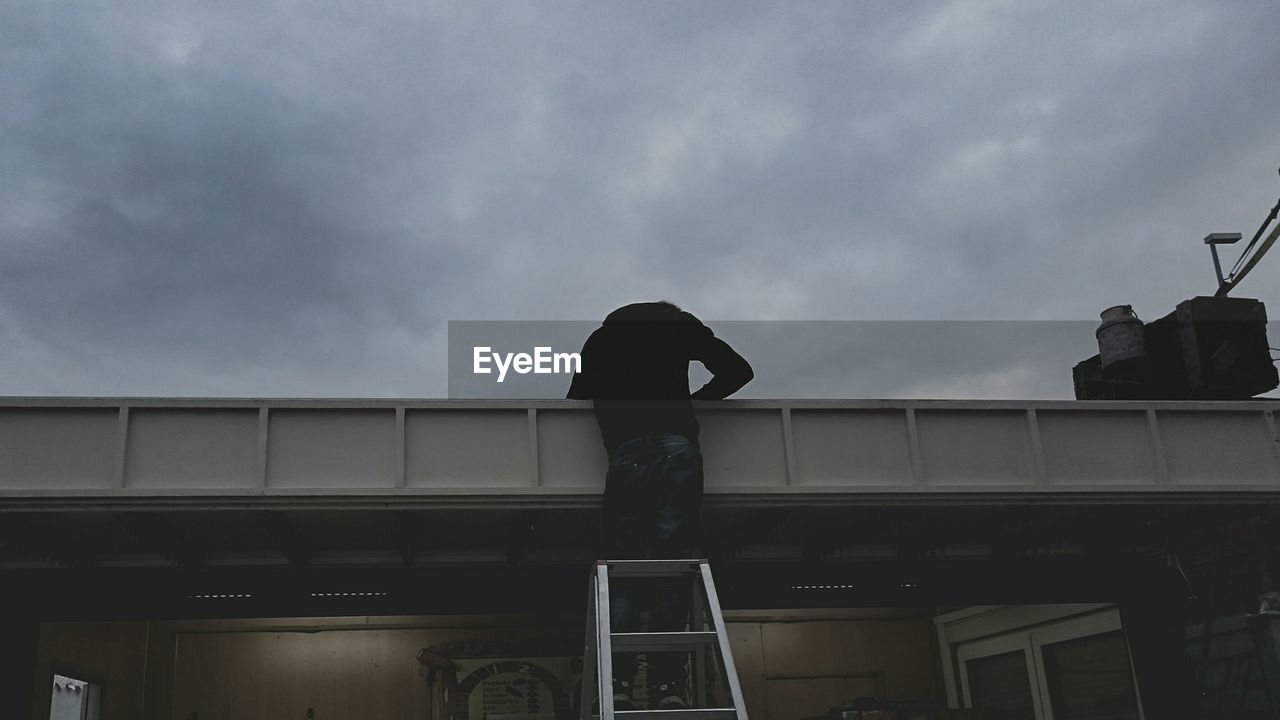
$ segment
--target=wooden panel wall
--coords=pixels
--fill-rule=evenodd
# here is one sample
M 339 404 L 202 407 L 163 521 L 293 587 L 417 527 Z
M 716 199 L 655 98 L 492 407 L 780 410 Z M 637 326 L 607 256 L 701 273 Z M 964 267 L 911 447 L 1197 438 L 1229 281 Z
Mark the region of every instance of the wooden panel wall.
M 270 718 L 306 720 L 309 708 L 316 720 L 359 718 L 370 720 L 421 720 L 427 717 L 428 693 L 414 657 L 421 648 L 456 641 L 528 648 L 532 655 L 545 648 L 548 654 L 570 654 L 577 649 L 582 633 L 582 618 L 559 615 L 539 618 L 368 618 L 362 623 L 351 619 L 290 621 L 291 628 L 254 629 L 271 621 L 220 622 L 177 631 L 172 694 L 172 715 L 151 714 L 150 718 L 172 717 L 176 720 L 215 718 Z
M 513 643 L 537 647 L 559 646 L 551 654 L 561 654 L 579 641 L 581 618 L 557 615 L 539 618 L 360 618 L 142 623 L 64 623 L 47 625 L 41 636 L 39 677 L 49 679 L 55 662 L 107 681 L 107 717 L 177 720 L 220 718 L 272 718 L 305 720 L 310 707 L 316 720 L 360 717 L 369 720 L 420 720 L 427 717 L 428 695 L 414 659 L 417 649 L 450 641 Z M 758 718 L 817 715 L 835 703 L 861 695 L 880 695 L 896 700 L 941 701 L 931 616 L 893 611 L 860 610 L 833 617 L 798 613 L 737 617 L 728 624 L 748 709 Z M 49 688 L 37 696 L 35 720 L 47 718 Z
M 926 617 L 895 617 L 891 616 L 853 619 L 778 620 L 755 623 L 732 623 L 729 627 L 744 693 L 752 716 L 779 720 L 820 715 L 832 706 L 860 697 L 880 697 L 898 701 L 943 702 L 937 677 L 938 669 L 931 621 Z
M 363 718 L 371 720 L 421 720 L 426 717 L 426 692 L 413 657 L 427 642 L 427 632 L 415 630 L 342 630 L 313 633 L 255 633 L 179 634 L 174 689 L 174 718 L 185 719 L 196 713 L 197 718 L 273 718 L 304 720 L 310 707 L 316 720 Z
M 81 623 L 46 623 L 41 625 L 35 676 L 35 696 L 32 720 L 48 720 L 52 693 L 52 679 L 55 672 L 102 683 L 103 720 L 118 718 L 137 718 L 141 716 L 146 672 L 148 622 L 115 622 L 105 623 L 85 622 Z

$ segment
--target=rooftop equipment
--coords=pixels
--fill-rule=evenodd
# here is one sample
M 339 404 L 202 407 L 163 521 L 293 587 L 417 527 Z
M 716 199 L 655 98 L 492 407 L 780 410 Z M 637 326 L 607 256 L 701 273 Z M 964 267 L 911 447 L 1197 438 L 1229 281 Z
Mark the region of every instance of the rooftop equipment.
M 1210 247 L 1218 286 L 1213 296 L 1196 296 L 1177 305 L 1174 312 L 1145 325 L 1128 305 L 1118 305 L 1101 312 L 1102 322 L 1096 332 L 1099 354 L 1078 363 L 1072 370 L 1076 398 L 1083 400 L 1105 399 L 1182 400 L 1243 400 L 1274 390 L 1280 383 L 1266 334 L 1266 310 L 1260 300 L 1227 297 L 1280 237 L 1280 223 L 1259 243 L 1259 239 L 1280 213 L 1278 200 L 1228 273 L 1224 277 L 1217 246 L 1236 243 L 1243 238 L 1239 233 L 1211 233 L 1202 241 Z

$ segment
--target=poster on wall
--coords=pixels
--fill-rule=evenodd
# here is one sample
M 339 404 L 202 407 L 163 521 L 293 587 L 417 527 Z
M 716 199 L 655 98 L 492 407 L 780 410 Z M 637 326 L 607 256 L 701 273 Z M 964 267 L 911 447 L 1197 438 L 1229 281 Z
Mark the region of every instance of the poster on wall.
M 417 657 L 421 672 L 432 693 L 432 717 L 445 720 L 567 720 L 577 717 L 577 706 L 581 694 L 582 659 L 575 654 L 551 655 L 528 651 L 540 645 L 545 653 L 548 643 L 496 643 L 472 641 L 450 643 L 421 650 Z M 562 641 L 550 644 L 557 650 L 569 650 Z
M 417 659 L 422 674 L 432 692 L 431 717 L 446 720 L 572 720 L 577 718 L 582 689 L 583 665 L 580 655 L 538 655 L 519 652 L 531 648 L 480 642 L 455 642 L 420 650 Z M 645 684 L 647 665 L 646 657 L 642 654 L 637 657 L 638 672 L 635 699 L 643 704 L 646 699 Z
M 580 691 L 581 671 L 581 658 L 539 657 L 540 658 L 460 659 L 452 660 L 457 669 L 457 685 L 453 692 L 451 720 L 560 720 L 574 717 Z

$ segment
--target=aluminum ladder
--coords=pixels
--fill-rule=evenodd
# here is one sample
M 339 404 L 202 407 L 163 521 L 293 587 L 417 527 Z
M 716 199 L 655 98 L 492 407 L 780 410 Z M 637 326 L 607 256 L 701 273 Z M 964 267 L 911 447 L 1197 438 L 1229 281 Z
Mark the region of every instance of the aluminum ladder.
M 626 718 L 657 718 L 719 720 L 748 720 L 745 705 L 709 564 L 706 559 L 681 559 L 677 560 L 601 560 L 595 566 L 589 592 L 579 720 L 622 720 Z M 683 651 L 692 653 L 695 699 L 694 708 L 670 710 L 615 710 L 613 706 L 613 652 L 654 652 L 658 651 Z M 690 631 L 624 633 L 612 632 L 610 626 L 609 584 L 611 578 L 689 578 L 693 596 Z M 717 646 L 732 706 L 707 708 L 707 678 L 708 649 L 714 662 Z M 599 715 L 593 712 L 593 693 L 599 697 Z M 713 630 L 704 630 L 708 618 Z

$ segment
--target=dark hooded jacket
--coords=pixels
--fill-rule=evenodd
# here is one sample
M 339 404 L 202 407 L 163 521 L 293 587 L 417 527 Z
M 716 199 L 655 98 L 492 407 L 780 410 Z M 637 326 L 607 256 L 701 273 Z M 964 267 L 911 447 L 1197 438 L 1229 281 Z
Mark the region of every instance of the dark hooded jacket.
M 607 315 L 602 325 L 587 340 L 581 352 L 581 372 L 574 375 L 568 395 L 569 399 L 592 399 L 605 447 L 610 453 L 627 440 L 647 434 L 680 434 L 697 443 L 699 430 L 690 399 L 723 399 L 750 381 L 754 375 L 748 362 L 693 315 L 665 302 L 629 304 Z M 688 382 L 689 362 L 699 360 L 714 377 L 705 385 L 691 395 Z

